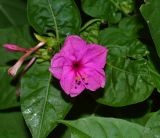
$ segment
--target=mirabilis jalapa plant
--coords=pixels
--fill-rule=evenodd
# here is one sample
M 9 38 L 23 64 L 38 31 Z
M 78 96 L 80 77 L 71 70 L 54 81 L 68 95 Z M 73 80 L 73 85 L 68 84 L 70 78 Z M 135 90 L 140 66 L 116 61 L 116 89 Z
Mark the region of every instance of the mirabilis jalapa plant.
M 104 67 L 106 63 L 107 53 L 108 49 L 100 45 L 92 43 L 93 44 L 87 44 L 87 42 L 78 36 L 74 35 L 69 35 L 66 39 L 62 48 L 59 53 L 56 53 L 51 60 L 51 66 L 49 70 L 53 75 L 55 78 L 60 79 L 60 83 L 65 93 L 71 96 L 72 97 L 74 97 L 78 95 L 86 88 L 92 91 L 96 91 L 100 87 L 104 88 L 105 84 L 106 77 L 105 76 Z M 15 76 L 18 70 L 21 66 L 25 59 L 45 44 L 45 40 L 44 42 L 40 42 L 38 45 L 33 48 L 28 49 L 17 46 L 13 44 L 4 44 L 4 48 L 12 52 L 25 52 L 25 53 L 17 62 L 13 67 L 9 68 L 8 72 L 11 76 Z M 36 59 L 34 56 L 30 61 L 25 68 L 23 72 L 29 68 Z
M 0 62 L 6 67 L 1 69 L 4 74 L 0 75 L 2 81 L 0 85 L 3 90 L 6 85 L 5 95 L 13 90 L 13 85 L 17 89 L 20 102 L 15 99 L 5 105 L 0 105 L 0 109 L 4 109 L 14 107 L 21 106 L 21 112 L 33 138 L 44 138 L 48 137 L 63 138 L 122 138 L 145 138 L 160 137 L 159 125 L 160 115 L 159 107 L 155 105 L 156 101 L 160 101 L 159 95 L 160 89 L 159 59 L 160 53 L 159 49 L 160 45 L 159 41 L 160 31 L 159 27 L 160 21 L 159 14 L 160 0 L 154 0 L 139 1 L 129 0 L 81 0 L 76 1 L 70 0 L 27 0 L 27 14 L 29 24 L 34 30 L 30 30 L 25 26 L 29 34 L 20 27 L 0 30 L 1 37 L 8 37 L 3 42 L 3 46 L 8 56 L 11 55 L 11 60 L 19 57 L 18 61 L 11 67 L 7 67 L 14 62 L 6 59 L 7 63 Z M 32 39 L 35 45 L 25 46 L 25 38 L 28 45 L 27 34 Z M 0 98 L 0 103 L 6 103 L 8 96 L 3 96 L 2 92 Z M 4 137 L 3 127 L 0 123 L 0 137 Z M 27 137 L 28 131 L 22 136 L 19 134 L 10 136 L 13 137 Z M 62 127 L 56 127 L 60 124 L 67 126 L 66 130 Z M 4 53 L 3 48 L 0 48 L 0 56 Z M 12 116 L 21 117 L 9 112 Z M 23 124 L 23 118 L 19 125 Z M 7 36 L 3 34 L 8 31 Z M 0 111 L 0 122 L 2 117 Z M 17 54 L 23 54 L 21 57 Z M 8 76 L 6 73 L 8 68 Z M 24 131 L 23 127 L 19 127 Z M 59 128 L 61 131 L 59 135 Z M 4 82 L 4 78 L 7 78 Z

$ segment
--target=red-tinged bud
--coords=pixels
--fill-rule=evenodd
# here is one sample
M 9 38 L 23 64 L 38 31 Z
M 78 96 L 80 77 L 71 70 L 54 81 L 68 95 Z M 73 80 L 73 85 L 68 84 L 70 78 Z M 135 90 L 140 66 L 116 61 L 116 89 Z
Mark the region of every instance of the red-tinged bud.
M 7 50 L 11 52 L 27 52 L 29 49 L 17 46 L 18 45 L 12 44 L 4 44 L 3 47 Z
M 30 56 L 30 55 L 41 47 L 45 44 L 45 42 L 41 42 L 38 44 L 33 48 L 32 48 L 27 52 L 25 53 L 27 54 L 25 54 L 17 61 L 15 65 L 10 68 L 9 67 L 8 73 L 9 75 L 14 76 L 16 75 L 18 70 L 21 66 L 25 59 Z

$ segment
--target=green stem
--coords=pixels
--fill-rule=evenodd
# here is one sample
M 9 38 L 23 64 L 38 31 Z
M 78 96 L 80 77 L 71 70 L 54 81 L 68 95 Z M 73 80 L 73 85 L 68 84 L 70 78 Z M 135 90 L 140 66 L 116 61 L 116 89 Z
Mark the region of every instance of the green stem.
M 89 26 L 94 23 L 100 21 L 98 22 L 102 22 L 102 19 L 91 19 L 93 20 L 89 20 L 80 30 L 80 32 L 81 32 L 87 28 Z

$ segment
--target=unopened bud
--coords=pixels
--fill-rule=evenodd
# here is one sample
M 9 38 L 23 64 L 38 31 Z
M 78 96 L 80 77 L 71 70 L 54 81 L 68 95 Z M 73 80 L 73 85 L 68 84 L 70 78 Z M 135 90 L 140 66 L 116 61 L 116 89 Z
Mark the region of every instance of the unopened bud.
M 11 52 L 27 52 L 28 50 L 28 49 L 20 47 L 14 44 L 4 44 L 3 47 L 7 50 Z

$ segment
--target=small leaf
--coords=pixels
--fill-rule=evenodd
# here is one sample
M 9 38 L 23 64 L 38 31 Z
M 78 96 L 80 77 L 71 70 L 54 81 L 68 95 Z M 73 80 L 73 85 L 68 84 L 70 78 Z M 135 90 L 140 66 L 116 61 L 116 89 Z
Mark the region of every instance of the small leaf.
M 25 1 L 21 0 L 13 0 L 15 1 L 7 0 L 1 0 L 0 3 L 0 17 L 1 21 L 0 24 L 0 28 L 3 28 L 13 26 L 23 25 L 27 24 L 27 20 L 26 5 Z
M 70 0 L 60 0 L 62 1 L 56 0 L 29 0 L 28 3 L 28 18 L 30 23 L 37 32 L 41 34 L 45 34 L 48 31 L 55 31 L 58 38 L 59 36 L 57 35 L 65 36 L 71 34 L 78 33 L 79 31 L 80 26 L 81 22 L 80 15 L 78 9 L 75 4 L 74 1 Z
M 101 21 L 97 19 L 92 19 L 94 20 L 91 20 L 85 24 L 83 28 L 80 30 L 82 30 L 80 34 L 83 39 L 84 39 L 89 43 L 98 43 L 99 30 L 100 28 Z
M 15 87 L 12 83 L 12 78 L 8 75 L 7 71 L 8 67 L 7 66 L 3 66 L 3 68 L 1 65 L 0 70 L 0 81 L 1 79 L 0 88 L 0 109 L 4 109 L 12 107 L 16 107 L 19 106 L 19 103 L 16 96 L 16 91 Z
M 127 138 L 130 138 L 134 136 L 134 138 L 142 138 L 144 133 L 144 127 L 140 126 L 140 125 L 123 120 L 122 119 L 108 118 L 98 117 L 92 116 L 90 117 L 83 118 L 73 121 L 60 121 L 60 123 L 62 123 L 69 127 L 71 131 L 71 137 L 76 138 L 125 138 L 127 135 Z
M 0 137 L 3 138 L 30 138 L 30 135 L 29 134 L 26 126 L 22 116 L 20 112 L 12 112 L 8 113 L 0 113 Z
M 160 58 L 160 40 L 159 38 L 160 34 L 160 30 L 159 26 L 160 22 L 160 17 L 159 15 L 160 11 L 159 13 L 160 1 L 158 0 L 145 0 L 145 4 L 142 5 L 140 9 L 140 10 L 142 14 L 142 15 L 146 21 L 149 27 L 150 32 L 153 40 L 155 44 L 157 51 L 157 52 Z
M 32 134 L 33 138 L 44 138 L 56 127 L 58 118 L 59 119 L 63 119 L 71 108 L 71 103 L 67 100 L 63 94 L 63 92 L 58 89 L 56 81 L 52 82 L 51 79 L 51 75 L 49 72 L 49 65 L 48 63 L 38 64 L 36 63 L 27 73 L 22 80 L 22 84 L 21 103 L 22 112 L 28 126 Z
M 116 22 L 120 21 L 122 14 L 122 12 L 126 14 L 127 14 L 133 11 L 134 3 L 132 0 L 115 0 L 117 1 L 113 0 L 97 0 L 94 2 L 91 0 L 81 0 L 82 6 L 83 9 L 85 13 L 93 17 L 104 19 L 112 23 L 118 23 Z

